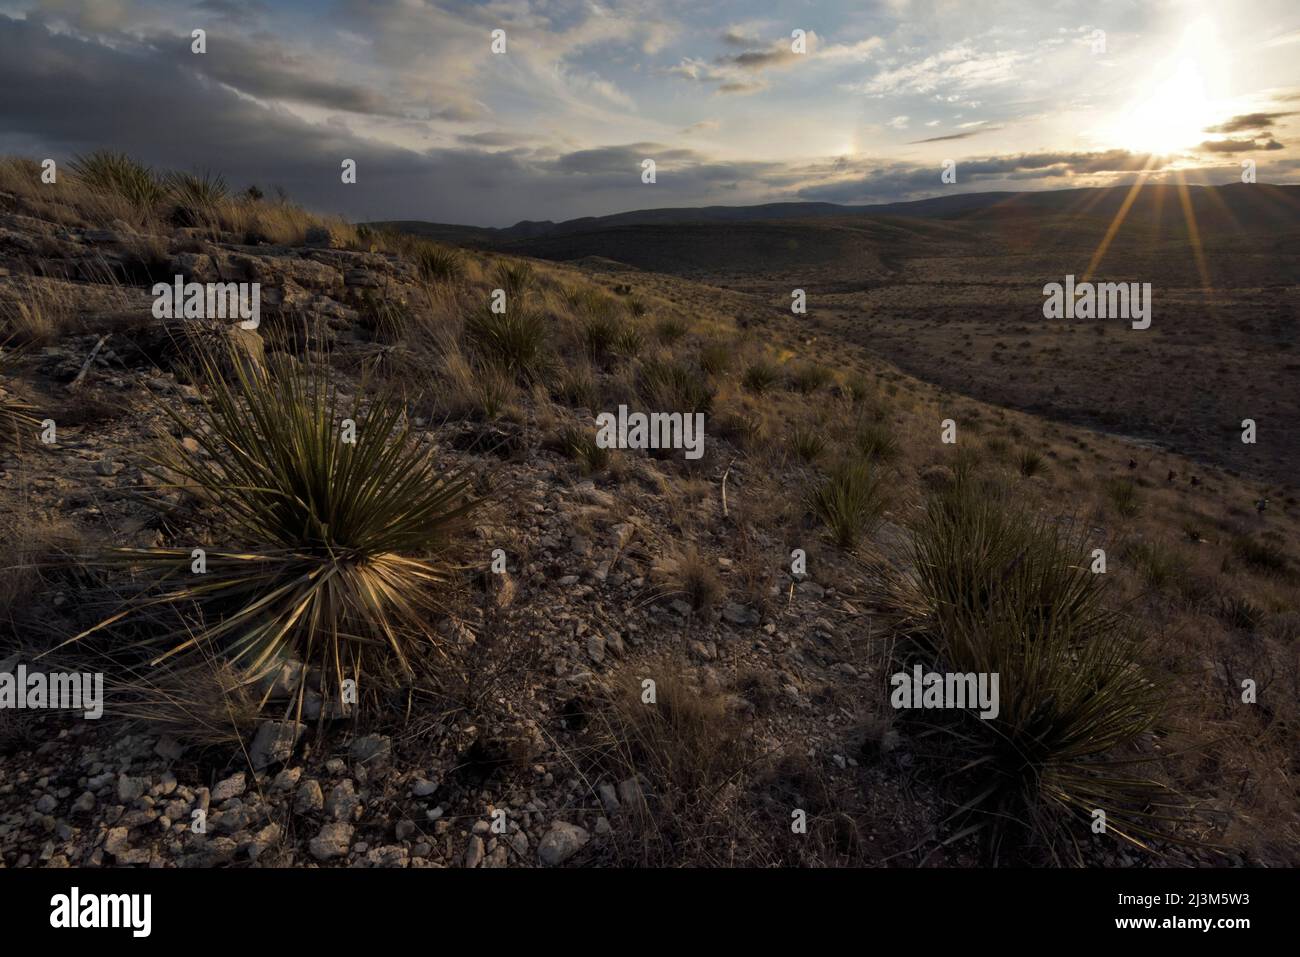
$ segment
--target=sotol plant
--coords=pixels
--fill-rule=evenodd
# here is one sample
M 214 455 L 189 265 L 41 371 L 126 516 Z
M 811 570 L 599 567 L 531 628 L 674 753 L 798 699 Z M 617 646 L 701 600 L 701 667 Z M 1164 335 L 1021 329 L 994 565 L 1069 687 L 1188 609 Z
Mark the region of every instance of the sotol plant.
M 1052 524 L 983 495 L 969 480 L 933 498 L 915 531 L 910 557 L 914 571 L 895 584 L 894 605 L 901 610 L 911 658 L 943 672 L 999 674 L 1000 714 L 985 720 L 968 710 L 920 713 L 940 745 L 937 756 L 959 768 L 972 794 L 958 812 L 977 818 L 963 833 L 985 832 L 995 856 L 1009 834 L 1042 847 L 1057 863 L 1083 860 L 1095 808 L 1105 809 L 1108 836 L 1145 849 L 1165 820 L 1186 812 L 1183 800 L 1149 776 L 1153 760 L 1135 747 L 1160 729 L 1165 696 L 1137 664 L 1137 644 L 1123 616 L 1111 609 L 1102 576 L 1093 575 L 1084 559 L 1084 544 Z
M 73 641 L 134 617 L 151 626 L 152 663 L 197 661 L 216 652 L 252 680 L 263 679 L 291 656 L 320 669 L 323 694 L 338 693 L 344 678 L 354 678 L 361 692 L 431 672 L 443 652 L 430 627 L 451 571 L 444 559 L 451 537 L 477 507 L 467 476 L 440 472 L 411 436 L 404 403 L 393 392 L 378 392 L 362 408 L 346 409 L 322 362 L 307 363 L 296 375 L 280 376 L 240 360 L 224 371 L 218 355 L 200 352 L 197 373 L 212 398 L 196 421 L 181 409 L 165 407 L 177 427 L 196 441 L 188 446 L 166 436 L 152 468 L 159 480 L 185 488 L 200 503 L 196 517 L 220 534 L 221 545 L 206 551 L 206 572 L 194 574 L 192 545 L 113 550 L 102 557 L 106 563 L 131 566 L 143 580 L 145 595 Z M 343 442 L 346 418 L 355 421 L 355 443 Z M 305 685 L 298 688 L 299 710 Z

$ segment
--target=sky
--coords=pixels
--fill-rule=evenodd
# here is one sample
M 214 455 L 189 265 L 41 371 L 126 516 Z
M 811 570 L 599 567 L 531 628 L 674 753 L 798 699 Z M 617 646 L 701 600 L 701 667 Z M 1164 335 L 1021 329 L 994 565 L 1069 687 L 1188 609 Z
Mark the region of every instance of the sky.
M 218 171 L 234 186 L 281 187 L 304 205 L 357 220 L 412 219 L 490 226 L 662 207 L 805 201 L 865 204 L 924 198 L 954 191 L 1049 189 L 1148 181 L 1236 182 L 1249 159 L 1260 182 L 1300 183 L 1300 5 L 1293 0 L 1254 0 L 1248 5 L 1182 0 L 1099 0 L 814 2 L 627 0 L 493 0 L 483 3 L 358 0 L 311 3 L 246 0 L 47 0 L 0 2 L 0 151 L 63 161 L 97 148 L 119 149 L 159 168 Z M 356 162 L 356 183 L 341 182 L 345 159 Z M 192 52 L 194 29 L 205 30 L 206 52 Z M 642 181 L 645 160 L 655 163 L 654 183 Z M 493 51 L 494 31 L 504 31 L 504 51 Z M 948 162 L 956 182 L 942 180 Z

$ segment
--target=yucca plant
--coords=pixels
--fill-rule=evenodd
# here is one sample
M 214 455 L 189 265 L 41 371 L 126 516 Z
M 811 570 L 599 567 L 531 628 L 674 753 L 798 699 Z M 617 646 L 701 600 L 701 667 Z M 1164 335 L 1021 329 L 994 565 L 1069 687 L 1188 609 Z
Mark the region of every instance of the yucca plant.
M 589 475 L 603 471 L 609 466 L 612 451 L 597 444 L 594 429 L 585 429 L 574 426 L 568 426 L 561 431 L 557 443 L 567 455 L 578 463 L 583 473 Z
M 1048 469 L 1047 459 L 1037 451 L 1026 448 L 1019 453 L 1016 460 L 1018 469 L 1022 476 L 1029 478 L 1045 473 Z
M 200 215 L 211 216 L 213 211 L 230 196 L 230 187 L 226 185 L 225 179 L 213 173 L 169 173 L 164 180 L 164 184 L 173 200 L 183 207 Z
M 1141 504 L 1135 482 L 1127 478 L 1112 478 L 1106 481 L 1104 488 L 1107 496 L 1117 515 L 1124 518 L 1131 518 L 1137 515 L 1141 509 Z
M 502 313 L 494 312 L 486 305 L 470 313 L 465 319 L 465 337 L 470 350 L 480 361 L 506 371 L 523 384 L 532 383 L 541 377 L 547 366 L 546 346 L 548 337 L 547 320 L 543 313 L 518 306 L 509 307 Z
M 655 332 L 660 341 L 666 344 L 675 343 L 686 335 L 688 331 L 688 325 L 682 320 L 675 317 L 664 317 L 655 324 Z
M 747 390 L 758 395 L 762 395 L 773 387 L 779 380 L 780 374 L 777 368 L 766 360 L 757 360 L 746 367 L 742 377 L 742 386 Z
M 508 309 L 517 309 L 522 302 L 523 297 L 533 285 L 535 280 L 534 271 L 530 263 L 503 261 L 496 266 L 495 276 L 500 288 L 505 290 Z
M 854 447 L 859 454 L 870 461 L 877 462 L 887 462 L 897 458 L 900 453 L 900 446 L 888 424 L 876 422 L 862 425 L 854 436 Z
M 70 164 L 70 170 L 81 182 L 91 189 L 119 196 L 141 211 L 149 211 L 165 197 L 165 190 L 157 175 L 148 167 L 123 153 L 107 150 L 98 150 L 86 155 L 75 157 Z
M 842 548 L 851 549 L 879 522 L 888 503 L 885 490 L 877 472 L 863 462 L 841 462 L 809 494 L 808 507 L 827 527 L 834 542 Z
M 187 446 L 163 431 L 150 470 L 158 481 L 185 489 L 198 503 L 196 517 L 221 535 L 222 546 L 206 551 L 206 571 L 196 574 L 192 546 L 114 549 L 102 557 L 106 564 L 131 566 L 143 581 L 143 595 L 73 641 L 107 629 L 126 619 L 148 618 L 153 633 L 144 641 L 154 664 L 198 661 L 215 652 L 252 681 L 262 680 L 292 657 L 318 669 L 326 697 L 352 677 L 362 692 L 430 673 L 445 652 L 430 627 L 452 574 L 445 558 L 453 536 L 477 507 L 469 476 L 439 470 L 412 436 L 403 400 L 388 390 L 346 408 L 323 363 L 312 359 L 291 374 L 270 374 L 263 366 L 237 360 L 227 367 L 209 350 L 198 353 L 196 375 L 211 397 L 195 421 L 183 406 L 163 406 L 181 433 L 195 440 Z M 160 627 L 171 612 L 182 616 L 180 626 Z M 306 686 L 298 688 L 299 712 Z
M 596 409 L 599 398 L 599 390 L 590 369 L 584 365 L 564 366 L 551 387 L 551 393 L 554 398 L 571 407 L 592 410 Z
M 799 460 L 806 463 L 815 462 L 824 453 L 826 446 L 825 430 L 816 426 L 795 426 L 790 433 L 790 448 Z
M 1083 542 L 1052 524 L 985 497 L 971 482 L 962 482 L 932 499 L 915 532 L 909 557 L 912 571 L 895 584 L 895 607 L 903 610 L 904 659 L 920 660 L 939 672 L 999 675 L 999 714 L 985 720 L 973 710 L 916 712 L 940 747 L 935 756 L 954 765 L 971 788 L 958 813 L 977 818 L 968 831 L 985 833 L 995 855 L 1009 833 L 1044 848 L 1056 863 L 1082 860 L 1094 809 L 1105 810 L 1109 835 L 1141 848 L 1160 833 L 1162 821 L 1184 811 L 1183 801 L 1141 771 L 1152 759 L 1138 748 L 1159 730 L 1166 697 L 1137 664 L 1137 643 L 1125 619 L 1109 606 L 1103 576 L 1093 575 L 1083 559 Z
M 651 409 L 665 412 L 708 413 L 712 406 L 715 392 L 700 372 L 676 361 L 665 359 L 649 359 L 642 364 L 638 379 L 639 392 Z
M 460 249 L 425 242 L 420 245 L 415 254 L 415 262 L 421 278 L 428 282 L 449 282 L 460 278 L 464 269 L 464 256 Z

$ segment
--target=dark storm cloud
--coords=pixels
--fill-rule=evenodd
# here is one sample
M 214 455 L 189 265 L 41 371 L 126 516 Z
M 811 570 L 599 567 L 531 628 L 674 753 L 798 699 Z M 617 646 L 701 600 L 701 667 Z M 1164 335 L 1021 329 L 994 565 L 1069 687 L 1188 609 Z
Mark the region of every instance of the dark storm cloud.
M 192 69 L 255 97 L 308 104 L 328 109 L 387 116 L 400 116 L 400 111 L 382 94 L 364 87 L 340 83 L 319 77 L 320 65 L 294 55 L 274 38 L 263 36 L 245 39 L 229 33 L 209 31 L 206 54 L 196 55 L 190 51 L 190 37 L 156 36 L 148 38 L 148 43 L 180 66 Z
M 1295 115 L 1295 112 L 1278 112 L 1270 113 L 1258 112 L 1253 113 L 1237 115 L 1224 123 L 1206 128 L 1205 132 L 1212 133 L 1229 134 L 1239 132 L 1264 130 L 1270 128 L 1279 119 Z
M 704 203 L 719 186 L 741 181 L 756 189 L 769 166 L 762 164 L 717 164 L 694 152 L 652 143 L 637 143 L 551 155 L 515 150 L 441 149 L 422 152 L 380 144 L 352 133 L 345 125 L 311 125 L 283 109 L 251 102 L 146 44 L 108 46 L 49 31 L 38 24 L 0 17 L 0 89 L 25 91 L 25 96 L 0 96 L 0 151 L 21 150 L 66 161 L 74 154 L 101 148 L 119 149 L 162 168 L 217 170 L 235 186 L 282 184 L 295 200 L 357 219 L 425 218 L 442 221 L 505 225 L 524 217 L 560 219 L 630 208 Z M 340 183 L 340 162 L 346 158 L 357 160 L 358 180 L 354 186 Z M 657 184 L 642 185 L 640 161 L 649 156 L 659 164 Z

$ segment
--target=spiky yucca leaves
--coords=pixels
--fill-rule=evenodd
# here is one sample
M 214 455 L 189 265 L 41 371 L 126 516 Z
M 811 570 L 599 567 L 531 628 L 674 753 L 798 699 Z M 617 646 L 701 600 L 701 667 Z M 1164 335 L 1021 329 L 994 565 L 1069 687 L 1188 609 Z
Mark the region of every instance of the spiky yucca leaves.
M 715 393 L 701 372 L 677 361 L 653 357 L 643 363 L 638 376 L 638 387 L 640 395 L 653 411 L 695 413 L 708 413 L 711 409 Z
M 901 453 L 900 445 L 891 428 L 884 422 L 867 422 L 861 425 L 853 438 L 854 446 L 859 454 L 871 461 L 886 462 L 896 459 Z
M 960 482 L 931 501 L 914 534 L 910 557 L 913 571 L 895 584 L 895 606 L 906 610 L 904 631 L 913 655 L 940 672 L 999 675 L 999 715 L 981 719 L 974 710 L 917 712 L 944 743 L 939 754 L 974 784 L 960 812 L 978 816 L 970 831 L 985 830 L 995 854 L 1008 834 L 1040 844 L 1056 862 L 1083 860 L 1094 809 L 1106 811 L 1107 834 L 1140 847 L 1158 834 L 1162 820 L 1179 815 L 1182 801 L 1139 769 L 1153 758 L 1139 751 L 1160 728 L 1165 696 L 1136 663 L 1136 645 L 1123 616 L 1110 609 L 1102 576 L 1093 575 L 1083 558 L 1083 543 L 1053 525 L 983 495 L 973 482 Z
M 125 154 L 109 150 L 98 150 L 86 155 L 75 157 L 70 166 L 71 171 L 83 183 L 92 189 L 116 195 L 126 200 L 139 210 L 148 211 L 164 198 L 165 190 L 154 171 Z
M 597 442 L 593 429 L 569 425 L 565 427 L 558 435 L 557 443 L 564 453 L 577 462 L 583 473 L 589 475 L 604 471 L 609 465 L 612 454 L 608 448 L 601 447 Z
M 791 429 L 789 441 L 791 449 L 800 461 L 807 463 L 812 463 L 821 457 L 826 447 L 825 429 L 816 425 L 796 425 Z
M 535 279 L 534 270 L 530 264 L 523 262 L 502 261 L 497 265 L 495 276 L 500 288 L 506 293 L 508 307 L 515 308 L 522 304 L 522 299 L 533 286 Z
M 0 446 L 6 445 L 17 448 L 34 441 L 41 422 L 33 414 L 35 408 L 5 387 L 2 380 L 11 374 L 17 358 L 17 353 L 0 342 Z
M 77 638 L 128 618 L 198 608 L 199 618 L 148 639 L 154 663 L 199 660 L 215 651 L 251 680 L 262 680 L 291 656 L 320 669 L 323 694 L 337 694 L 345 678 L 354 678 L 362 693 L 433 671 L 441 651 L 429 628 L 450 573 L 444 558 L 451 537 L 477 506 L 466 475 L 441 473 L 412 437 L 403 402 L 392 391 L 380 391 L 359 407 L 345 408 L 325 364 L 313 359 L 291 375 L 268 373 L 262 366 L 236 360 L 231 375 L 213 352 L 199 351 L 197 375 L 211 398 L 196 422 L 182 409 L 166 407 L 175 424 L 198 443 L 188 446 L 167 438 L 153 462 L 157 478 L 185 487 L 201 504 L 200 514 L 220 536 L 221 546 L 206 551 L 206 573 L 194 574 L 191 546 L 113 550 L 105 561 L 134 566 L 151 593 Z M 345 442 L 345 418 L 355 423 L 355 442 Z M 300 710 L 305 683 L 297 689 Z
M 184 215 L 196 224 L 216 217 L 218 208 L 229 197 L 229 188 L 223 177 L 208 172 L 198 173 L 172 172 L 165 177 L 165 186 L 172 199 L 185 211 Z
M 547 318 L 543 313 L 516 305 L 510 306 L 502 313 L 493 312 L 489 306 L 485 305 L 467 315 L 465 322 L 465 338 L 470 349 L 480 361 L 509 373 L 522 384 L 530 384 L 540 379 L 547 368 L 546 346 L 548 338 Z
M 768 362 L 760 359 L 747 366 L 742 375 L 742 385 L 746 390 L 758 395 L 764 394 L 778 382 L 780 377 L 780 372 L 775 366 Z
M 887 503 L 886 493 L 877 471 L 865 463 L 849 461 L 838 464 L 825 479 L 812 490 L 808 499 L 808 508 L 826 524 L 833 540 L 842 548 L 850 549 L 879 522 Z
M 464 257 L 461 249 L 428 243 L 422 243 L 416 252 L 415 259 L 418 271 L 424 280 L 430 282 L 449 282 L 458 279 L 464 271 Z

